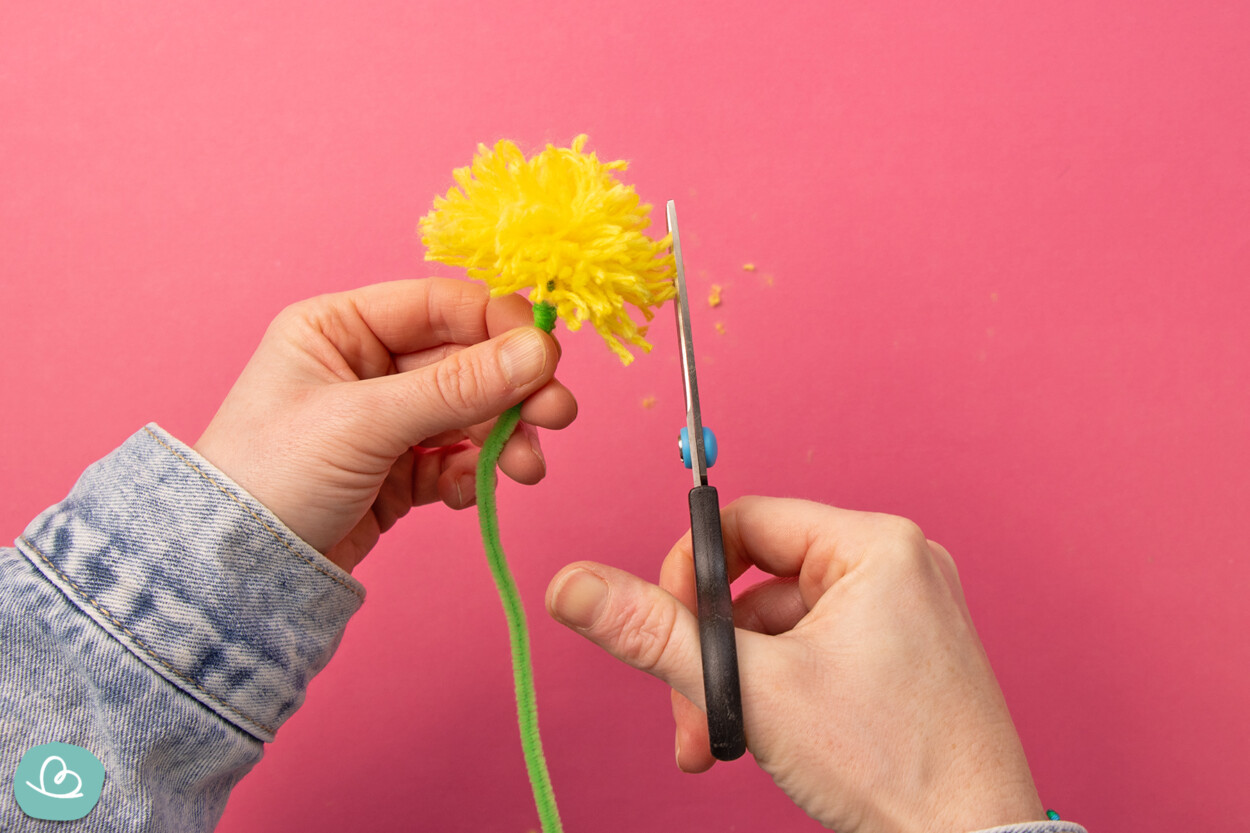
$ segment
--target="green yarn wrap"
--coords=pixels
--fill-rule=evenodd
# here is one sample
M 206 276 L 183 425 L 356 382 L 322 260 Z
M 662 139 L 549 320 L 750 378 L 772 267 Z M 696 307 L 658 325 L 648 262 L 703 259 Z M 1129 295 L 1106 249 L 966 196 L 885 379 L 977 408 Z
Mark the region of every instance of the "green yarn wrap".
M 497 483 L 497 462 L 504 446 L 520 419 L 520 403 L 502 414 L 481 448 L 477 467 L 476 496 L 481 532 L 489 566 L 505 612 L 510 639 L 519 728 L 525 761 L 543 833 L 560 833 L 562 829 L 539 733 L 529 636 L 524 609 L 517 586 L 507 564 L 501 543 L 495 495 Z M 541 302 L 534 306 L 534 324 L 549 333 L 553 330 L 556 316 L 555 307 Z
M 540 302 L 533 307 L 534 324 L 538 327 L 548 333 L 553 331 L 557 315 L 557 311 L 555 307 L 548 303 L 544 302 Z

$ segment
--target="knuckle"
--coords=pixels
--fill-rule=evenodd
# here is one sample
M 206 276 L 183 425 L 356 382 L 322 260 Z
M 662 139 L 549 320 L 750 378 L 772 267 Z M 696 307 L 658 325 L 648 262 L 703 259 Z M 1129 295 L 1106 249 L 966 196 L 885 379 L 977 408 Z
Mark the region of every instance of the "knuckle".
M 311 300 L 305 300 L 288 305 L 279 311 L 271 321 L 267 329 L 267 335 L 272 336 L 287 332 L 296 327 L 309 316 Z
M 929 553 L 927 538 L 918 524 L 904 517 L 889 515 L 881 515 L 877 517 L 878 538 L 885 553 L 897 567 L 913 570 L 927 560 Z
M 618 612 L 608 626 L 614 633 L 614 641 L 623 656 L 634 668 L 653 674 L 661 665 L 673 646 L 676 638 L 677 610 L 671 605 L 654 605 L 642 607 L 631 605 Z
M 454 411 L 459 412 L 472 409 L 482 401 L 485 390 L 481 368 L 472 351 L 466 350 L 447 357 L 435 365 L 434 378 L 434 385 L 438 395 L 447 406 Z
M 304 339 L 309 332 L 324 334 L 332 339 L 337 336 L 350 331 L 350 327 L 343 324 L 342 317 L 345 311 L 341 308 L 340 295 L 324 294 L 292 303 L 280 310 L 271 321 L 266 331 L 266 337 L 273 339 Z
M 935 541 L 927 540 L 926 543 L 933 558 L 950 569 L 957 572 L 958 566 L 954 558 L 948 550 L 942 545 Z
M 333 306 L 334 296 L 323 294 L 291 303 L 278 312 L 273 321 L 288 324 L 292 322 L 318 318 L 325 314 L 326 310 Z

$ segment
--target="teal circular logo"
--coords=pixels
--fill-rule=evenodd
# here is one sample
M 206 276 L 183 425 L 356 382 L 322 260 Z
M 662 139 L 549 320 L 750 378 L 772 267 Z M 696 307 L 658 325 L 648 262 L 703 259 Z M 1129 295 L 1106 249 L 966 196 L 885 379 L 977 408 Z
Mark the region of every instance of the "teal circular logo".
M 64 743 L 50 743 L 34 747 L 27 751 L 20 761 L 14 779 L 14 790 L 17 803 L 26 815 L 41 820 L 75 820 L 85 817 L 98 803 L 103 787 L 105 776 L 104 766 L 91 752 L 81 747 Z

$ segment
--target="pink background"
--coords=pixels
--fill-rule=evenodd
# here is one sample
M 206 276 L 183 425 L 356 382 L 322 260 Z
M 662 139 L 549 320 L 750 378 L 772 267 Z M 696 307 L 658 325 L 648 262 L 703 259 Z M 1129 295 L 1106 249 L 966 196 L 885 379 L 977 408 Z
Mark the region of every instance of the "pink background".
M 1249 763 L 1246 516 L 1250 493 L 1246 276 L 1250 266 L 1250 7 L 1240 3 L 975 3 L 677 2 L 512 4 L 248 2 L 8 3 L 0 30 L 0 326 L 4 344 L 0 519 L 5 540 L 66 492 L 80 471 L 150 419 L 194 442 L 274 313 L 295 299 L 383 279 L 455 272 L 424 265 L 414 226 L 478 142 L 510 137 L 533 149 L 586 132 L 602 157 L 631 159 L 630 179 L 648 202 L 678 199 L 695 298 L 722 284 L 723 306 L 694 310 L 705 411 L 724 448 L 713 478 L 725 501 L 745 493 L 793 495 L 909 516 L 956 554 L 974 614 L 1022 733 L 1044 802 L 1097 830 L 1221 829 L 1243 816 Z M 748 759 L 696 778 L 676 771 L 665 687 L 612 661 L 540 614 L 546 582 L 563 563 L 589 556 L 650 576 L 686 524 L 687 475 L 673 457 L 683 406 L 669 310 L 653 330 L 656 351 L 624 370 L 591 333 L 567 335 L 561 375 L 582 403 L 578 422 L 544 441 L 551 475 L 538 487 L 501 489 L 504 538 L 531 613 L 544 741 L 568 831 L 811 830 L 813 826 Z M 306 704 L 229 802 L 222 831 L 396 829 L 525 831 L 536 825 L 514 730 L 504 625 L 470 513 L 417 509 L 357 571 L 371 595 Z

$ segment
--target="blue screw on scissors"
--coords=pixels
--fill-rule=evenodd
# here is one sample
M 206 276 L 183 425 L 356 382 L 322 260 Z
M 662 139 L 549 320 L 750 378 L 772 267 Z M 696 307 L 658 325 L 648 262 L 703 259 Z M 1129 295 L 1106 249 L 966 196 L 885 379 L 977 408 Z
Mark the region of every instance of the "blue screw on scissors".
M 694 486 L 689 493 L 693 553 L 696 575 L 697 601 L 705 696 L 711 752 L 715 758 L 726 761 L 738 758 L 746 752 L 732 603 L 724 552 L 717 490 L 708 484 L 707 468 L 715 462 L 717 450 L 715 436 L 702 425 L 694 361 L 691 320 L 674 201 L 667 204 L 667 221 L 675 263 L 677 292 L 676 309 L 686 400 L 686 427 L 682 428 L 680 442 L 683 463 L 693 471 Z

